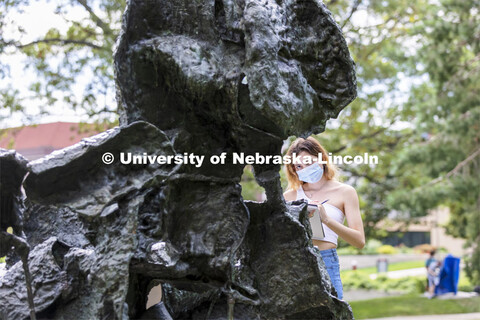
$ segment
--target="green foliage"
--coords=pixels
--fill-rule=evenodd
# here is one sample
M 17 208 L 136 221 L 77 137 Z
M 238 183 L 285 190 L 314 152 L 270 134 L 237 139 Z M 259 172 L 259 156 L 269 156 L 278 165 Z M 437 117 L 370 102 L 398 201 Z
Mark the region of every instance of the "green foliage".
M 378 253 L 381 254 L 396 254 L 398 252 L 397 249 L 390 245 L 381 245 L 377 250 Z
M 460 272 L 460 275 L 458 283 L 458 291 L 469 292 L 473 292 L 475 286 L 471 283 L 469 279 L 466 275 L 465 272 Z
M 398 253 L 414 253 L 415 250 L 412 248 L 410 248 L 406 246 L 398 246 L 400 247 L 396 248 L 398 251 Z
M 244 170 L 240 183 L 242 187 L 242 196 L 244 200 L 261 201 L 260 197 L 264 191 L 264 190 L 256 181 L 253 173 L 253 169 L 251 165 L 245 165 Z
M 480 252 L 479 245 L 477 242 L 474 246 L 475 250 L 473 252 L 471 256 L 465 258 L 465 271 L 468 276 L 472 281 L 478 285 L 480 282 L 480 266 L 479 268 L 480 260 Z
M 423 293 L 425 288 L 426 277 L 413 277 L 413 276 L 401 278 L 389 278 L 385 275 L 380 274 L 376 279 L 371 279 L 370 275 L 360 272 L 353 271 L 342 275 L 341 277 L 344 290 L 362 289 L 373 290 L 378 290 L 387 292 L 418 293 Z
M 447 233 L 467 239 L 467 246 L 473 247 L 473 255 L 466 259 L 466 271 L 473 282 L 480 282 L 480 194 L 480 181 L 478 177 L 480 166 L 480 97 L 478 93 L 480 89 L 480 41 L 478 36 L 480 21 L 478 13 L 479 1 L 472 1 L 442 1 L 437 5 L 428 7 L 422 18 L 410 32 L 420 39 L 421 46 L 416 55 L 409 60 L 412 66 L 421 66 L 423 71 L 415 73 L 427 75 L 430 80 L 423 83 L 412 90 L 408 101 L 405 105 L 403 119 L 415 123 L 415 131 L 419 134 L 423 133 L 424 138 L 411 139 L 409 147 L 402 150 L 392 165 L 395 171 L 404 172 L 413 170 L 413 174 L 404 174 L 400 180 L 401 186 L 389 194 L 388 201 L 391 206 L 411 216 L 422 216 L 428 210 L 441 205 L 449 206 L 451 219 L 447 226 Z
M 376 239 L 368 239 L 365 244 L 364 248 L 360 249 L 357 248 L 352 246 L 348 246 L 341 248 L 337 248 L 337 253 L 340 255 L 361 255 L 374 254 L 378 254 L 377 249 L 381 247 L 382 245 L 381 241 L 380 241 Z
M 51 28 L 41 37 L 32 41 L 25 41 L 25 31 L 17 21 L 11 21 L 8 12 L 19 13 L 34 2 L 28 1 L 1 1 L 0 8 L 0 61 L 9 55 L 21 56 L 25 58 L 25 68 L 36 75 L 36 80 L 31 83 L 24 83 L 25 88 L 29 87 L 29 94 L 19 94 L 18 89 L 10 86 L 8 66 L 0 64 L 0 79 L 2 79 L 0 87 L 0 106 L 14 112 L 26 113 L 25 105 L 33 100 L 40 110 L 40 114 L 49 114 L 53 108 L 66 105 L 73 109 L 80 109 L 94 120 L 101 122 L 105 120 L 116 121 L 116 104 L 106 105 L 110 97 L 114 97 L 115 89 L 113 70 L 113 48 L 120 31 L 121 15 L 125 7 L 125 0 L 105 0 L 66 2 L 59 2 L 55 13 L 64 20 L 67 26 L 66 30 Z M 86 13 L 87 18 L 71 20 L 71 12 L 81 9 Z M 16 29 L 16 38 L 7 38 L 7 33 L 3 32 L 8 23 L 9 29 Z M 49 25 L 49 20 L 43 22 Z M 81 89 L 82 94 L 77 93 Z

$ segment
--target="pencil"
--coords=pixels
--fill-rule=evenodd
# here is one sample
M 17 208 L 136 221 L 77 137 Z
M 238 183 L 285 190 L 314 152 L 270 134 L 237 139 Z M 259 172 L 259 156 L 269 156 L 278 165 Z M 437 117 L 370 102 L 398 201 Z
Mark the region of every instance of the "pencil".
M 328 199 L 324 201 L 320 204 L 323 204 L 327 202 L 328 201 L 330 200 Z M 314 204 L 310 204 L 310 202 L 308 205 L 315 206 L 319 207 L 318 206 Z

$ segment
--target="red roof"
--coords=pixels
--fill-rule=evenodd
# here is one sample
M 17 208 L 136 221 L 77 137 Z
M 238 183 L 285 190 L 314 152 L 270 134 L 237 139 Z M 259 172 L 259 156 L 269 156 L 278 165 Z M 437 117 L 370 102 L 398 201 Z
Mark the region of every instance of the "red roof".
M 101 132 L 95 129 L 95 124 L 91 124 L 70 122 L 55 122 L 53 123 L 42 124 L 5 129 L 0 131 L 0 147 L 7 149 L 14 149 L 26 157 L 30 160 L 34 160 L 52 152 L 52 151 L 64 148 L 79 142 L 83 138 L 92 136 Z M 103 132 L 109 128 L 106 126 Z

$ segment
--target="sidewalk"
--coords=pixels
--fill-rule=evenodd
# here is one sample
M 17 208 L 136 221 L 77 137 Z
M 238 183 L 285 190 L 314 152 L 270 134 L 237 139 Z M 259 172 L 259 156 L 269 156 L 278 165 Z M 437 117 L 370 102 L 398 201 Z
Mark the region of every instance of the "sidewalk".
M 399 253 L 390 255 L 386 254 L 364 255 L 339 255 L 340 270 L 352 270 L 352 261 L 355 260 L 358 268 L 375 267 L 378 259 L 388 259 L 389 264 L 398 262 L 411 261 L 425 260 L 428 258 L 428 254 L 416 254 L 412 253 L 406 254 Z
M 365 300 L 388 297 L 393 296 L 400 296 L 406 294 L 403 292 L 392 291 L 386 292 L 382 290 L 353 289 L 353 290 L 344 291 L 344 298 L 347 302 Z M 458 291 L 457 294 L 451 293 L 447 293 L 437 296 L 433 299 L 439 300 L 443 300 L 464 299 L 472 298 L 478 296 L 475 292 L 468 292 Z M 423 294 L 419 294 L 419 297 L 428 297 L 428 293 L 424 292 Z
M 434 315 L 412 316 L 402 316 L 392 317 L 380 318 L 364 319 L 367 320 L 480 320 L 480 313 L 465 313 L 463 314 L 448 314 Z
M 422 267 L 420 268 L 414 268 L 401 270 L 393 271 L 389 271 L 385 273 L 382 274 L 386 275 L 389 278 L 401 278 L 409 276 L 427 276 L 427 272 L 426 268 Z M 369 275 L 372 280 L 377 278 L 378 274 L 374 273 Z

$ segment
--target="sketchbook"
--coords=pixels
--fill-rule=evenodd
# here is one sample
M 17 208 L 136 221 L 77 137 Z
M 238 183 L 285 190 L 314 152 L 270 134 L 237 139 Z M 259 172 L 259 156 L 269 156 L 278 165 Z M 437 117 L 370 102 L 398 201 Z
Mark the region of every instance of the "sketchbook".
M 309 219 L 312 231 L 312 239 L 321 240 L 325 238 L 325 233 L 323 227 L 322 221 L 321 220 L 320 213 L 316 205 L 308 204 L 308 209 L 309 213 L 312 209 L 314 209 L 314 213 L 312 217 L 310 218 Z

